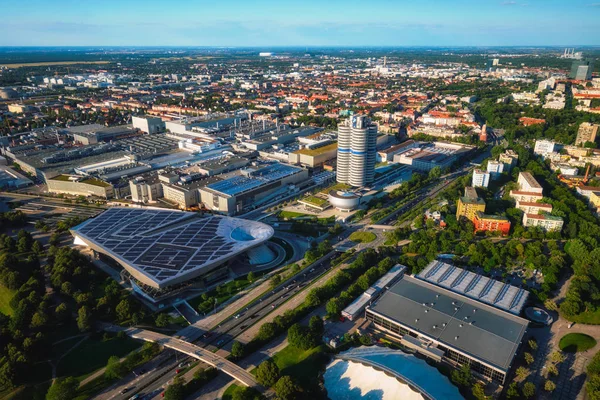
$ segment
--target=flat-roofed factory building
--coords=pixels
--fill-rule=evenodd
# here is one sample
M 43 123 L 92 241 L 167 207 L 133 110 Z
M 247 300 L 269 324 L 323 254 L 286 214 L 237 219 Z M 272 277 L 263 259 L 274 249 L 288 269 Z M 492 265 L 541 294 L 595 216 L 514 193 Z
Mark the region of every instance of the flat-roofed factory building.
M 438 361 L 443 360 L 454 366 L 469 365 L 472 370 L 485 379 L 504 384 L 527 328 L 528 321 L 515 315 L 525 303 L 528 292 L 521 289 L 435 260 L 416 277 L 406 275 L 392 287 L 373 304 L 366 309 L 366 318 L 373 323 L 374 328 L 387 334 L 392 338 Z
M 200 189 L 201 200 L 207 209 L 233 215 L 255 206 L 261 201 L 292 185 L 298 184 L 308 180 L 308 171 L 302 168 L 278 163 L 274 163 L 261 168 L 242 170 L 242 174 L 238 175 L 209 184 Z

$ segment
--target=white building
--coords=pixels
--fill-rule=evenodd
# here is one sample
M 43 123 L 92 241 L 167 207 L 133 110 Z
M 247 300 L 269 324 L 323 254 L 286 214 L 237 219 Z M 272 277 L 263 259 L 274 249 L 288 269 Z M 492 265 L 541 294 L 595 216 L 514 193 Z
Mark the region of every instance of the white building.
M 133 128 L 138 129 L 143 132 L 151 134 L 157 133 L 161 133 L 165 131 L 165 123 L 162 119 L 158 117 L 146 116 L 132 116 L 132 122 Z
M 522 222 L 524 227 L 539 227 L 546 231 L 560 231 L 562 228 L 564 222 L 562 218 L 560 217 L 547 214 L 531 214 L 525 213 L 523 216 L 523 220 Z
M 357 187 L 364 186 L 374 181 L 375 172 L 377 137 L 377 125 L 371 123 L 371 121 L 368 117 L 360 115 L 354 115 L 338 126 L 337 173 L 337 182 L 344 183 Z
M 489 184 L 490 178 L 490 173 L 488 172 L 477 169 L 475 169 L 473 173 L 472 180 L 472 185 L 470 186 L 477 187 L 483 187 L 487 188 Z
M 490 173 L 492 180 L 496 179 L 503 173 L 504 169 L 504 163 L 497 161 L 489 161 L 487 165 L 487 172 Z
M 529 192 L 534 193 L 539 193 L 540 195 L 544 192 L 542 187 L 533 176 L 530 172 L 520 172 L 517 182 L 519 185 L 521 191 Z
M 551 204 L 547 204 L 543 203 L 534 202 L 516 201 L 516 208 L 521 210 L 527 214 L 540 214 L 540 212 L 544 212 L 549 213 L 551 212 L 553 208 Z
M 534 154 L 545 155 L 552 153 L 556 151 L 556 143 L 552 141 L 546 140 L 536 140 L 534 148 Z

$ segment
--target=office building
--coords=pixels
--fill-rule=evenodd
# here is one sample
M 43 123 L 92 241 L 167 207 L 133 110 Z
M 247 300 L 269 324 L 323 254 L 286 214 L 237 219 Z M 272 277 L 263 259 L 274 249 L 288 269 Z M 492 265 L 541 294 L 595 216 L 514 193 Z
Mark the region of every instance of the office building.
M 457 202 L 457 212 L 456 216 L 458 220 L 462 217 L 466 218 L 472 221 L 477 211 L 485 212 L 486 204 L 484 200 L 478 196 L 476 189 L 473 187 L 465 187 L 465 192 L 464 196 L 459 198 Z
M 569 78 L 577 80 L 590 80 L 592 76 L 592 73 L 594 69 L 594 62 L 591 60 L 576 60 L 578 61 L 573 61 Z
M 559 231 L 562 229 L 564 222 L 561 217 L 555 216 L 548 214 L 532 214 L 524 213 L 522 223 L 524 227 L 539 227 L 546 231 Z
M 594 143 L 599 129 L 600 125 L 585 122 L 580 124 L 577 135 L 575 145 L 579 146 L 583 146 L 586 142 L 590 142 Z
M 411 347 L 428 357 L 439 360 L 445 360 L 456 366 L 468 365 L 478 376 L 498 383 L 504 384 L 527 329 L 528 321 L 502 309 L 494 304 L 495 297 L 501 297 L 502 303 L 510 307 L 514 303 L 517 307 L 526 296 L 526 291 L 452 266 L 450 270 L 444 269 L 446 280 L 436 274 L 437 282 L 450 283 L 458 281 L 459 287 L 469 287 L 469 291 L 450 290 L 439 283 L 433 284 L 430 280 L 406 275 L 387 291 L 373 304 L 366 309 L 366 319 L 372 322 L 373 328 L 386 334 L 389 339 L 405 343 L 415 343 Z M 432 267 L 437 271 L 443 268 Z M 501 292 L 504 296 L 496 296 Z
M 487 188 L 489 184 L 490 178 L 490 173 L 483 171 L 479 169 L 475 169 L 473 172 L 472 181 L 472 186 L 475 187 L 483 187 Z
M 368 117 L 360 115 L 354 115 L 338 126 L 337 173 L 337 182 L 344 183 L 357 187 L 361 187 L 373 182 L 375 173 L 377 133 L 377 125 L 371 123 L 371 121 Z
M 139 176 L 129 181 L 131 196 L 133 202 L 140 203 L 154 203 L 158 201 L 158 199 L 163 197 L 162 183 L 159 178 L 158 174 L 153 173 L 145 176 Z

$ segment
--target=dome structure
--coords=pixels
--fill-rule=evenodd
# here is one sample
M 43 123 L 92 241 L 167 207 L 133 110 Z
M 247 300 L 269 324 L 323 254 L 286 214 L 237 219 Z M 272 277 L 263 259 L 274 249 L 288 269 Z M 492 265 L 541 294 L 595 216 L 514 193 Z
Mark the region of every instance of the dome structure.
M 343 191 L 331 190 L 328 195 L 328 200 L 331 205 L 339 210 L 344 211 L 350 211 L 358 207 L 360 203 L 360 195 L 354 192 L 348 191 Z

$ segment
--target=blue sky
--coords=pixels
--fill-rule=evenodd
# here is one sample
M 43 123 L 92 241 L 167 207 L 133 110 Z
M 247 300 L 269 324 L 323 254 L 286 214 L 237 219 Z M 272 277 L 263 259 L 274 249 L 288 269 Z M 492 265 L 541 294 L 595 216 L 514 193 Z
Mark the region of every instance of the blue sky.
M 216 46 L 401 46 L 600 45 L 600 0 L 411 0 L 303 0 L 297 1 L 275 0 L 160 0 L 0 0 L 0 46 Z

